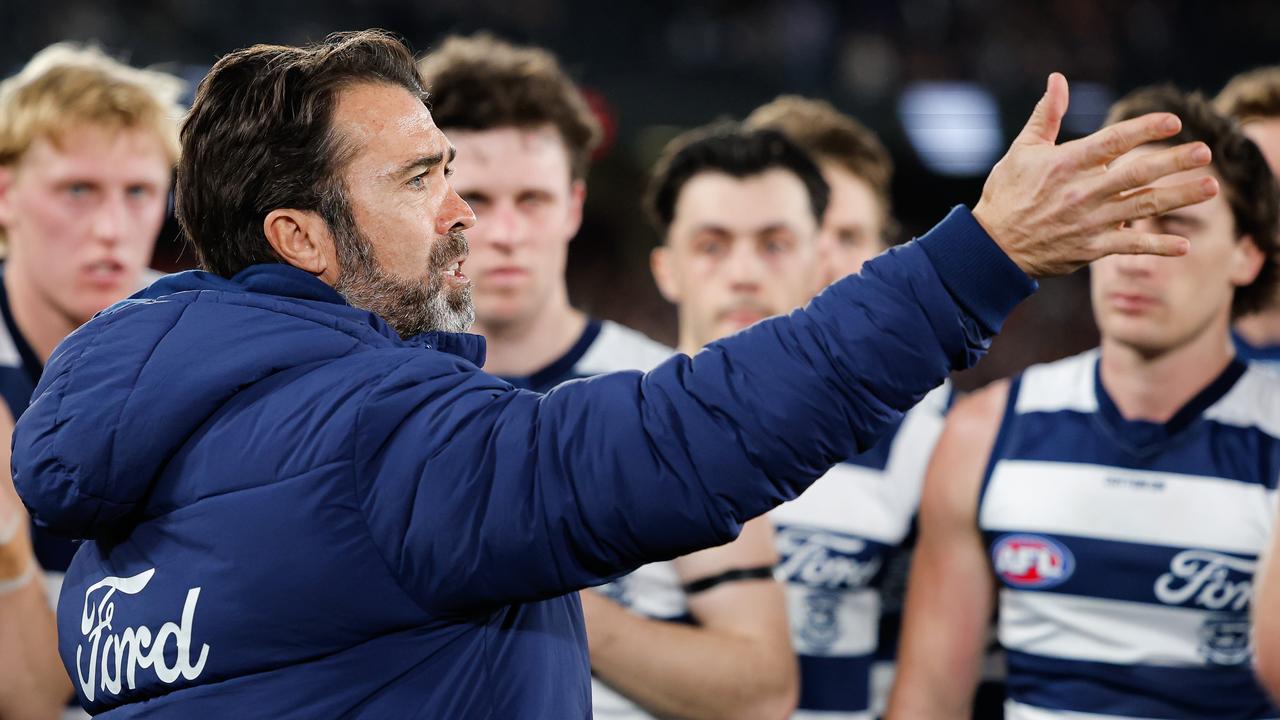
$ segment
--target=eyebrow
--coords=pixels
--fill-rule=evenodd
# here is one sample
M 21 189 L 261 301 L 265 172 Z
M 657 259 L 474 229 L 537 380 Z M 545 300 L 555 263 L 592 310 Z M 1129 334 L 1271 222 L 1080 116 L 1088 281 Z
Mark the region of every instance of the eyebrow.
M 446 161 L 443 151 L 430 155 L 417 157 L 405 163 L 391 173 L 391 177 L 401 177 L 412 174 L 416 174 L 415 171 L 424 171 L 428 170 Z M 452 162 L 456 157 L 457 153 L 456 148 L 450 145 L 447 162 Z
M 795 228 L 785 222 L 780 221 L 768 224 L 758 228 L 753 231 L 755 235 L 765 235 L 780 232 L 785 232 L 793 234 L 798 234 Z

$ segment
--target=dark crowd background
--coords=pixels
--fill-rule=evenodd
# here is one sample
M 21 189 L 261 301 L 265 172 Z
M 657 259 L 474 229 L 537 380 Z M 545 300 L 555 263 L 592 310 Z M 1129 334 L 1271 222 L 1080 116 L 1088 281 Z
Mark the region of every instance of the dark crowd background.
M 136 65 L 157 65 L 197 83 L 217 56 L 259 42 L 298 44 L 338 30 L 383 27 L 402 35 L 418 53 L 427 52 L 447 34 L 490 30 L 506 39 L 550 47 L 587 91 L 605 121 L 607 137 L 589 176 L 585 225 L 571 246 L 569 284 L 574 304 L 592 313 L 622 322 L 670 344 L 675 340 L 675 311 L 660 298 L 648 272 L 648 251 L 658 239 L 639 208 L 647 170 L 664 142 L 682 129 L 725 116 L 740 117 L 784 91 L 824 97 L 880 133 L 898 165 L 892 196 L 905 238 L 924 231 L 956 203 L 976 203 L 984 175 L 1025 120 L 1051 70 L 1063 71 L 1072 83 L 1072 103 L 1063 138 L 1078 137 L 1097 128 L 1111 100 L 1140 85 L 1167 81 L 1212 95 L 1235 72 L 1280 61 L 1280 1 L 1207 2 L 1203 0 L 923 0 L 839 2 L 832 0 L 648 0 L 642 3 L 589 0 L 120 0 L 0 0 L 0 76 L 16 71 L 36 50 L 58 40 L 93 41 Z M 988 360 L 957 380 L 966 389 L 1033 363 L 1081 350 L 1096 342 L 1084 273 L 1050 282 L 1012 317 Z M 171 220 L 160 240 L 154 265 L 168 271 L 192 266 L 193 256 Z

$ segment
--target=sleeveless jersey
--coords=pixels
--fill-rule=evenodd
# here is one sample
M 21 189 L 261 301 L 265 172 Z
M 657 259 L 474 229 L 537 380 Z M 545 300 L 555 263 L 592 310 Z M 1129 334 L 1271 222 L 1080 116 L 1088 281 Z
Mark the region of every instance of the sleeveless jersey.
M 674 354 L 674 350 L 652 340 L 638 332 L 614 322 L 590 319 L 583 333 L 566 354 L 546 367 L 526 377 L 503 376 L 505 380 L 518 387 L 544 393 L 563 382 L 621 370 L 649 370 Z M 629 701 L 593 677 L 592 684 L 593 710 L 595 718 L 632 717 L 640 711 Z M 672 573 L 670 580 L 679 587 L 669 563 L 656 563 L 641 568 L 622 579 L 628 584 L 644 585 L 655 574 L 657 587 L 665 585 L 667 571 Z M 666 617 L 672 614 L 659 604 L 669 597 L 662 593 L 645 591 L 639 594 L 654 601 L 644 606 L 652 617 Z M 619 580 L 600 589 L 628 607 L 627 600 L 618 596 Z M 648 717 L 642 713 L 638 717 Z
M 784 584 L 793 645 L 799 657 L 801 693 L 795 720 L 868 720 L 882 709 L 892 672 L 873 687 L 872 674 L 880 634 L 881 604 L 878 583 L 888 556 L 908 535 L 917 508 L 925 466 L 941 429 L 951 390 L 948 384 L 927 396 L 874 448 L 834 467 L 798 498 L 771 511 L 780 561 L 774 575 Z M 660 621 L 693 623 L 679 577 L 672 562 L 651 563 L 596 590 L 634 611 Z M 652 717 L 599 681 L 593 683 L 593 707 L 597 720 L 638 720 Z
M 1011 384 L 1009 400 L 984 480 L 978 520 L 1000 588 L 999 637 L 1008 657 L 1006 717 L 1012 720 L 1059 718 L 1271 718 L 1280 715 L 1254 680 L 1251 665 L 1249 610 L 1255 569 L 1272 528 L 1280 463 L 1280 376 L 1236 360 L 1166 424 L 1124 420 L 1099 381 L 1097 350 L 1047 365 L 1033 366 Z
M 611 321 L 591 318 L 580 337 L 564 355 L 544 368 L 528 376 L 503 376 L 504 380 L 517 387 L 543 393 L 564 382 L 610 372 L 626 370 L 647 371 L 670 357 L 674 350 L 652 340 L 640 332 Z
M 17 327 L 3 280 L 4 266 L 0 264 L 0 315 L 4 319 L 0 326 L 0 396 L 15 422 L 26 410 L 42 374 L 43 364 Z M 79 543 L 52 534 L 31 524 L 33 550 L 43 572 L 49 602 L 56 606 L 63 577 Z
M 0 329 L 0 396 L 15 422 L 27 408 L 43 371 L 43 364 L 16 324 L 3 280 L 5 266 L 0 262 Z M 30 526 L 34 553 L 43 573 L 47 599 L 56 608 L 65 573 L 78 547 L 78 542 L 49 533 L 33 524 Z M 63 720 L 78 720 L 88 717 L 73 699 L 63 714 Z M 161 274 L 147 269 L 142 275 L 143 287 L 159 278 Z

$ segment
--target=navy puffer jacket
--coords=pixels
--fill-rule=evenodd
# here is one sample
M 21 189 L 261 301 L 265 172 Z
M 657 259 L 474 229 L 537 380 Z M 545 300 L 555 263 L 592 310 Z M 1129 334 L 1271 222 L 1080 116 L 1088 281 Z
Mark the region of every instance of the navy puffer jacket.
M 796 495 L 835 462 L 865 448 L 952 369 L 974 363 L 1008 311 L 1034 288 L 962 208 L 926 237 L 876 260 L 788 317 L 767 320 L 690 358 L 678 355 L 649 373 L 627 372 L 571 382 L 545 395 L 519 391 L 481 371 L 483 341 L 468 335 L 428 335 L 402 341 L 376 316 L 347 306 L 332 288 L 284 264 L 253 266 L 230 280 L 197 271 L 170 276 L 95 318 L 59 346 L 14 434 L 13 471 L 18 489 L 39 525 L 85 541 L 67 574 L 58 611 L 61 654 L 86 709 L 120 718 L 589 718 L 589 665 L 577 591 L 648 563 L 726 542 L 751 518 Z

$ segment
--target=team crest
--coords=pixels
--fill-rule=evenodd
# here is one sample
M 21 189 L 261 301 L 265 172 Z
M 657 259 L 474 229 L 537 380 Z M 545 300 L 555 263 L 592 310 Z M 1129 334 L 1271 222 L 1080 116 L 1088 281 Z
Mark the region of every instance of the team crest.
M 1199 653 L 1211 664 L 1229 666 L 1236 666 L 1246 663 L 1250 658 L 1250 624 L 1247 616 L 1228 616 L 1212 617 L 1204 622 L 1198 632 L 1200 644 Z
M 1037 535 L 1018 534 L 1003 536 L 993 545 L 992 560 L 995 571 L 999 578 L 1012 587 L 1026 589 L 1043 589 L 1058 585 L 1066 581 L 1074 571 L 1075 559 L 1067 547 L 1047 537 Z
M 827 651 L 840 636 L 840 592 L 819 589 L 805 593 L 803 615 L 799 629 L 795 628 L 811 652 L 818 653 Z

